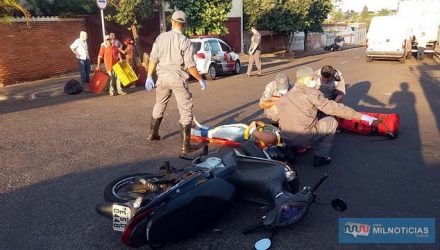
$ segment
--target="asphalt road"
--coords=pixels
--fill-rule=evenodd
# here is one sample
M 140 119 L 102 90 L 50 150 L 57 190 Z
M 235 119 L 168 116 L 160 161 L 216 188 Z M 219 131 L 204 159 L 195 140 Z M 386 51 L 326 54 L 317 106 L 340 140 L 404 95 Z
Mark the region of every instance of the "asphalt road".
M 199 120 L 211 125 L 247 122 L 263 116 L 257 104 L 266 83 L 274 78 L 276 73 L 285 71 L 293 80 L 298 65 L 307 65 L 317 69 L 328 63 L 342 71 L 348 84 L 345 103 L 359 111 L 396 112 L 401 115 L 401 134 L 397 140 L 376 141 L 383 137 L 369 137 L 343 133 L 336 136 L 332 151 L 333 161 L 331 165 L 320 168 L 312 168 L 313 154 L 309 153 L 300 156 L 296 165 L 303 185 L 312 183 L 325 172 L 330 176 L 318 192 L 322 201 L 341 196 L 348 204 L 348 211 L 339 213 L 326 206 L 312 206 L 307 216 L 299 224 L 280 230 L 273 239 L 273 249 L 440 249 L 440 180 L 440 66 L 429 60 L 418 62 L 412 59 L 403 64 L 396 61 L 376 61 L 366 64 L 362 47 L 298 59 L 292 61 L 267 59 L 263 67 L 264 77 L 224 76 L 217 80 L 208 82 L 208 89 L 202 92 L 197 83 L 189 85 L 195 102 L 194 112 Z M 55 90 L 40 92 L 28 99 L 18 98 L 0 103 L 0 249 L 126 249 L 119 239 L 119 233 L 111 231 L 111 222 L 97 215 L 94 210 L 95 203 L 103 200 L 103 190 L 107 183 L 124 174 L 153 171 L 161 161 L 170 159 L 175 166 L 182 166 L 186 163 L 175 156 L 179 142 L 177 109 L 174 99 L 170 102 L 160 132 L 164 139 L 156 143 L 147 143 L 146 135 L 155 95 L 139 87 L 126 96 L 99 96 L 89 93 L 73 96 L 66 96 Z M 338 244 L 338 221 L 339 217 L 395 217 L 399 218 L 434 217 L 437 221 L 436 244 L 411 245 L 399 244 Z M 254 242 L 266 234 L 262 231 L 243 236 L 240 229 L 255 222 L 259 214 L 259 207 L 239 201 L 232 210 L 209 228 L 188 240 L 169 244 L 163 249 L 252 249 Z

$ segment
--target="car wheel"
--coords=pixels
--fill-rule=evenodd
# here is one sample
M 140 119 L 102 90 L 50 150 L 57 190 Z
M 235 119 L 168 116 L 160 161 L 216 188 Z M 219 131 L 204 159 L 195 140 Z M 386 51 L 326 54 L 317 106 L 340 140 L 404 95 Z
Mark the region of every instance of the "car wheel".
M 366 60 L 366 62 L 372 62 L 373 60 L 373 58 L 372 57 L 368 57 L 367 55 Z
M 209 67 L 208 72 L 206 75 L 207 79 L 211 80 L 215 80 L 215 79 L 217 75 L 216 68 L 215 69 L 215 64 L 211 64 Z
M 334 49 L 332 46 L 330 49 L 331 52 L 335 50 Z
M 240 74 L 241 68 L 240 62 L 237 60 L 235 63 L 235 67 L 233 73 L 237 75 L 238 74 Z

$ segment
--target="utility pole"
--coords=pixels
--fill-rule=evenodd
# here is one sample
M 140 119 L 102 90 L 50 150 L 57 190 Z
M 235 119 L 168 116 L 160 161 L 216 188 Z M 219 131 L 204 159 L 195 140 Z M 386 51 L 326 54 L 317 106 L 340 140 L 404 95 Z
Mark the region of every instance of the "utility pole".
M 164 0 L 160 0 L 159 14 L 160 24 L 160 31 L 161 33 L 166 32 L 166 28 L 165 11 L 165 4 Z

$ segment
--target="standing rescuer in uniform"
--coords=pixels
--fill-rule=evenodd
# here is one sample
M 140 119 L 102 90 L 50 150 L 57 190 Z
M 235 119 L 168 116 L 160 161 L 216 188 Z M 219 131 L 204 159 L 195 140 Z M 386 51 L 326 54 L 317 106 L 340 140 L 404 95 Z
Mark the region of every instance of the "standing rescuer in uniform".
M 157 37 L 153 46 L 150 56 L 150 60 L 148 68 L 148 75 L 145 86 L 148 91 L 151 91 L 155 85 L 152 75 L 156 68 L 158 78 L 156 92 L 156 102 L 152 114 L 150 129 L 148 140 L 160 140 L 159 129 L 163 116 L 165 110 L 172 93 L 173 93 L 176 99 L 180 117 L 179 123 L 181 130 L 181 148 L 179 154 L 180 158 L 188 158 L 188 154 L 191 150 L 190 139 L 193 115 L 192 110 L 193 106 L 192 95 L 189 91 L 187 80 L 190 74 L 198 80 L 203 90 L 206 88 L 206 82 L 198 72 L 193 57 L 193 50 L 189 39 L 182 34 L 186 21 L 186 14 L 182 11 L 175 11 L 172 16 L 172 30 L 161 34 Z
M 246 75 L 250 78 L 253 67 L 254 61 L 257 68 L 257 76 L 261 76 L 262 74 L 261 69 L 261 65 L 260 56 L 261 50 L 260 45 L 261 47 L 261 35 L 254 26 L 253 28 L 252 26 L 251 31 L 253 34 L 251 38 L 251 44 L 248 52 L 249 54 L 249 58 L 248 67 Z

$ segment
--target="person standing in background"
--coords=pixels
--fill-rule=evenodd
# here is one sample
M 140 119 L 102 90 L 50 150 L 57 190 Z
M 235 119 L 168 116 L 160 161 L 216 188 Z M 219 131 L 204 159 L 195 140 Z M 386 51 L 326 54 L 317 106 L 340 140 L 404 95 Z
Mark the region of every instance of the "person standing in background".
M 420 37 L 417 38 L 417 60 L 424 60 L 424 52 L 426 48 L 427 40 L 425 34 L 425 32 L 422 32 Z
M 135 48 L 133 44 L 133 41 L 128 37 L 127 36 L 124 40 L 125 48 L 124 50 L 120 50 L 121 52 L 121 53 L 125 54 L 125 58 L 128 64 L 129 64 L 133 71 L 135 71 L 137 70 L 135 62 Z M 137 84 L 133 83 L 130 87 L 131 88 L 135 88 Z
M 114 88 L 116 84 L 117 91 L 119 95 L 125 95 L 127 92 L 122 91 L 121 82 L 116 76 L 116 74 L 113 69 L 113 65 L 117 63 L 119 58 L 119 60 L 123 60 L 122 59 L 121 55 L 117 46 L 111 43 L 111 39 L 109 35 L 105 35 L 105 40 L 103 44 L 100 49 L 97 61 L 97 66 L 96 70 L 99 71 L 101 61 L 103 58 L 106 71 L 110 77 L 109 95 L 112 96 L 114 95 Z
M 108 35 L 110 36 L 112 45 L 114 45 L 120 49 L 121 50 L 123 46 L 123 44 L 118 40 L 113 32 L 112 32 Z
M 80 32 L 80 37 L 73 42 L 70 46 L 70 48 L 75 55 L 78 61 L 80 70 L 81 82 L 84 85 L 88 85 L 89 83 L 90 65 L 90 61 L 87 43 L 87 34 L 84 30 Z
M 251 44 L 248 52 L 249 54 L 249 60 L 248 67 L 246 75 L 250 78 L 253 67 L 254 61 L 257 68 L 257 76 L 261 76 L 262 75 L 261 70 L 261 63 L 260 59 L 261 47 L 261 34 L 257 31 L 255 27 L 251 27 L 251 31 L 253 34 L 251 38 Z

